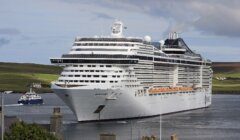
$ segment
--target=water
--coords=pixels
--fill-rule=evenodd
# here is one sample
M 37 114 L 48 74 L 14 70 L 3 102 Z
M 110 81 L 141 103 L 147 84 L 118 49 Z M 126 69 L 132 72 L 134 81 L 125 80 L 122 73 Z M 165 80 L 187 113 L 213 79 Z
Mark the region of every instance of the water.
M 53 107 L 60 107 L 63 117 L 64 126 L 63 128 L 64 138 L 68 140 L 99 140 L 99 133 L 113 133 L 117 135 L 117 140 L 140 140 L 142 136 L 147 135 L 147 136 L 156 135 L 159 140 L 160 128 L 159 117 L 155 117 L 142 119 L 131 119 L 124 121 L 97 122 L 87 123 L 78 123 L 75 117 L 68 107 L 54 94 L 42 94 L 45 103 L 44 105 L 28 106 L 6 106 L 6 115 L 15 115 L 27 122 L 31 123 L 33 122 L 45 124 L 49 123 L 49 119 L 52 113 Z M 180 140 L 233 140 L 240 139 L 240 95 L 213 95 L 213 105 L 209 108 L 168 115 L 162 116 L 161 123 L 162 121 L 162 140 L 169 140 L 171 135 L 175 132 Z M 15 104 L 21 95 L 19 94 L 10 94 L 5 96 L 5 104 Z

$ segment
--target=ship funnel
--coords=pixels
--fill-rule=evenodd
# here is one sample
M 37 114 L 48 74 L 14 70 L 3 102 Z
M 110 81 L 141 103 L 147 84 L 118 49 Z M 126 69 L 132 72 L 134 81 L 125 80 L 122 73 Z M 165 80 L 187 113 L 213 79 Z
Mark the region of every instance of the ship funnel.
M 111 34 L 112 37 L 120 38 L 123 37 L 123 27 L 124 29 L 123 24 L 121 21 L 115 21 L 112 26 L 111 29 L 112 33 Z

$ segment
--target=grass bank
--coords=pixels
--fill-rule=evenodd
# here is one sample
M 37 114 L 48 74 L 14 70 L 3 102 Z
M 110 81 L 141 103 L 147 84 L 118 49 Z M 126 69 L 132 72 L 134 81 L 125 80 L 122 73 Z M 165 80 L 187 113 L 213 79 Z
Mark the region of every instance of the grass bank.
M 213 63 L 213 69 L 214 73 L 213 80 L 213 93 L 223 93 L 230 94 L 228 93 L 235 94 L 240 94 L 240 62 L 217 62 Z
M 22 92 L 20 93 L 25 92 L 29 90 L 29 85 L 32 83 L 39 83 L 43 84 L 41 89 L 36 89 L 38 93 L 39 92 L 51 92 L 50 86 L 50 82 L 56 80 L 61 70 L 61 68 L 59 67 L 46 65 L 32 64 L 9 63 L 0 63 L 0 91 L 11 90 L 17 93 Z

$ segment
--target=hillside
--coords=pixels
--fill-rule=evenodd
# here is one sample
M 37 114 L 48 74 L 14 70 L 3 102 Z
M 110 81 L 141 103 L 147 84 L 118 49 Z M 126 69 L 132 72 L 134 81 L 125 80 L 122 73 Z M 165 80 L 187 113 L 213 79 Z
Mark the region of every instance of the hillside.
M 213 81 L 213 92 L 216 93 L 240 93 L 240 62 L 214 62 L 212 67 L 214 72 Z
M 0 63 L 0 91 L 11 90 L 15 92 L 25 92 L 29 89 L 29 85 L 32 83 L 41 83 L 43 88 L 39 89 L 37 89 L 38 91 L 36 92 L 51 92 L 50 88 L 50 82 L 57 79 L 59 72 L 60 74 L 61 69 L 60 67 L 45 65 L 34 64 L 14 63 Z
M 15 92 L 25 92 L 29 89 L 29 85 L 34 82 L 37 83 L 42 83 L 43 88 L 38 91 L 39 92 L 51 92 L 50 88 L 50 82 L 56 80 L 61 72 L 62 68 L 56 66 L 46 65 L 35 64 L 13 63 L 0 63 L 0 91 L 11 90 Z M 214 72 L 213 81 L 213 92 L 216 93 L 240 93 L 240 62 L 214 62 L 212 67 Z

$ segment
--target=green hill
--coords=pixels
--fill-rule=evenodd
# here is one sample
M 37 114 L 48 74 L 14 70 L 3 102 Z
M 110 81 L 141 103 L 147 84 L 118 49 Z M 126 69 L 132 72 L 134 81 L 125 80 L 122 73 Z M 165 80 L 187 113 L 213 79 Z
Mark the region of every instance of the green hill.
M 212 67 L 214 72 L 213 81 L 213 92 L 216 93 L 240 93 L 240 62 L 214 62 Z
M 44 65 L 35 64 L 15 63 L 0 63 L 0 91 L 11 90 L 15 92 L 25 92 L 30 89 L 29 88 L 30 83 L 41 83 L 43 88 L 39 89 L 36 90 L 40 90 L 36 92 L 51 92 L 50 88 L 50 82 L 55 80 L 57 79 L 60 72 L 61 72 L 61 68 L 56 66 Z
M 62 69 L 63 68 L 55 66 L 49 65 L 32 64 L 18 63 L 0 63 L 0 91 L 11 90 L 15 92 L 25 92 L 29 89 L 29 85 L 34 82 L 37 83 L 42 83 L 43 88 L 38 91 L 39 92 L 51 92 L 50 88 L 50 82 L 56 80 L 58 77 Z M 214 72 L 213 83 L 213 92 L 216 93 L 240 93 L 240 62 L 214 62 L 212 67 Z M 223 80 L 219 80 L 219 78 L 227 78 Z

